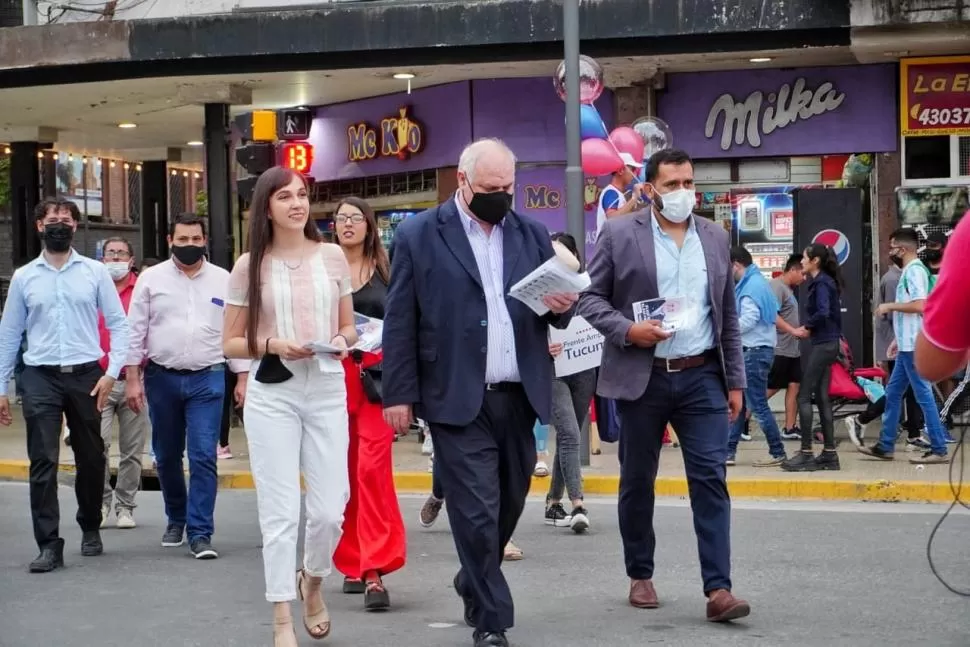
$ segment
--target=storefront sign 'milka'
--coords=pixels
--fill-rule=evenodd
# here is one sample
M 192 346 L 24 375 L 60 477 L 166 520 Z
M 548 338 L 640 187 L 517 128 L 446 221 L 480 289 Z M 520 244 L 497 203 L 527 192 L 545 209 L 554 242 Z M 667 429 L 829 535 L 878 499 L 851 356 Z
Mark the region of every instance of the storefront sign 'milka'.
M 396 157 L 401 160 L 407 160 L 411 155 L 421 152 L 424 142 L 424 134 L 422 126 L 408 115 L 411 106 L 403 106 L 398 110 L 398 115 L 384 118 L 377 129 L 365 121 L 348 126 L 348 159 L 352 162 L 369 160 L 379 157 Z

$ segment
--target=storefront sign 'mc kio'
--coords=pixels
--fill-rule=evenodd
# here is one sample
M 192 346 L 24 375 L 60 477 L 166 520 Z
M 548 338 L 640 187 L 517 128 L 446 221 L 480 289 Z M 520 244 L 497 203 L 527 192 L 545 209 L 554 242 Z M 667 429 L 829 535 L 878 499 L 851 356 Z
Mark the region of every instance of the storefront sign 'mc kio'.
M 396 157 L 401 160 L 406 160 L 412 155 L 420 152 L 424 144 L 424 132 L 422 126 L 409 116 L 410 106 L 402 106 L 396 116 L 389 116 L 382 119 L 378 128 L 366 122 L 359 122 L 348 127 L 348 159 L 352 162 L 366 161 L 380 157 Z

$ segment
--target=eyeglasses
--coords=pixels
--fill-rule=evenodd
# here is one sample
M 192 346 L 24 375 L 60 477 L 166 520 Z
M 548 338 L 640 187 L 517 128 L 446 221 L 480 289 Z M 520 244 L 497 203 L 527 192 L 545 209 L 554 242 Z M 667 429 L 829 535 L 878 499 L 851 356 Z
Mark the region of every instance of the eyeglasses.
M 349 221 L 354 224 L 359 224 L 364 222 L 366 220 L 362 214 L 354 214 L 350 215 L 342 214 L 337 214 L 334 218 L 335 222 L 339 224 L 344 224 Z
M 103 257 L 111 259 L 116 259 L 125 260 L 131 258 L 131 254 L 126 251 L 117 251 L 113 250 L 103 252 Z

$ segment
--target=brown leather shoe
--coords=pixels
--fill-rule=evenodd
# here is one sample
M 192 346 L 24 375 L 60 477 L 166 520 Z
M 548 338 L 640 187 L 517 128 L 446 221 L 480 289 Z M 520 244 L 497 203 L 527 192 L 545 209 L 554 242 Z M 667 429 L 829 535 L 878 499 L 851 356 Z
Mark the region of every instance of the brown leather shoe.
M 659 603 L 656 591 L 651 580 L 640 580 L 632 579 L 631 583 L 629 597 L 629 602 L 633 607 L 643 609 L 655 609 L 659 607 Z
M 750 605 L 745 601 L 734 597 L 732 593 L 724 588 L 709 592 L 706 613 L 708 622 L 725 622 L 735 620 L 746 617 L 750 614 Z

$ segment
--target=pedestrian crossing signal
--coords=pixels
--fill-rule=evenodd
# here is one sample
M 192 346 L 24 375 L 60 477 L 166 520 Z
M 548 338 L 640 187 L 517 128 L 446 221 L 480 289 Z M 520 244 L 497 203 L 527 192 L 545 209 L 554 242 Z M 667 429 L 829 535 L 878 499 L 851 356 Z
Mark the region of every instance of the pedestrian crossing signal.
M 293 171 L 303 174 L 309 173 L 312 166 L 313 158 L 313 145 L 305 142 L 287 142 L 280 145 L 281 159 L 281 165 Z

